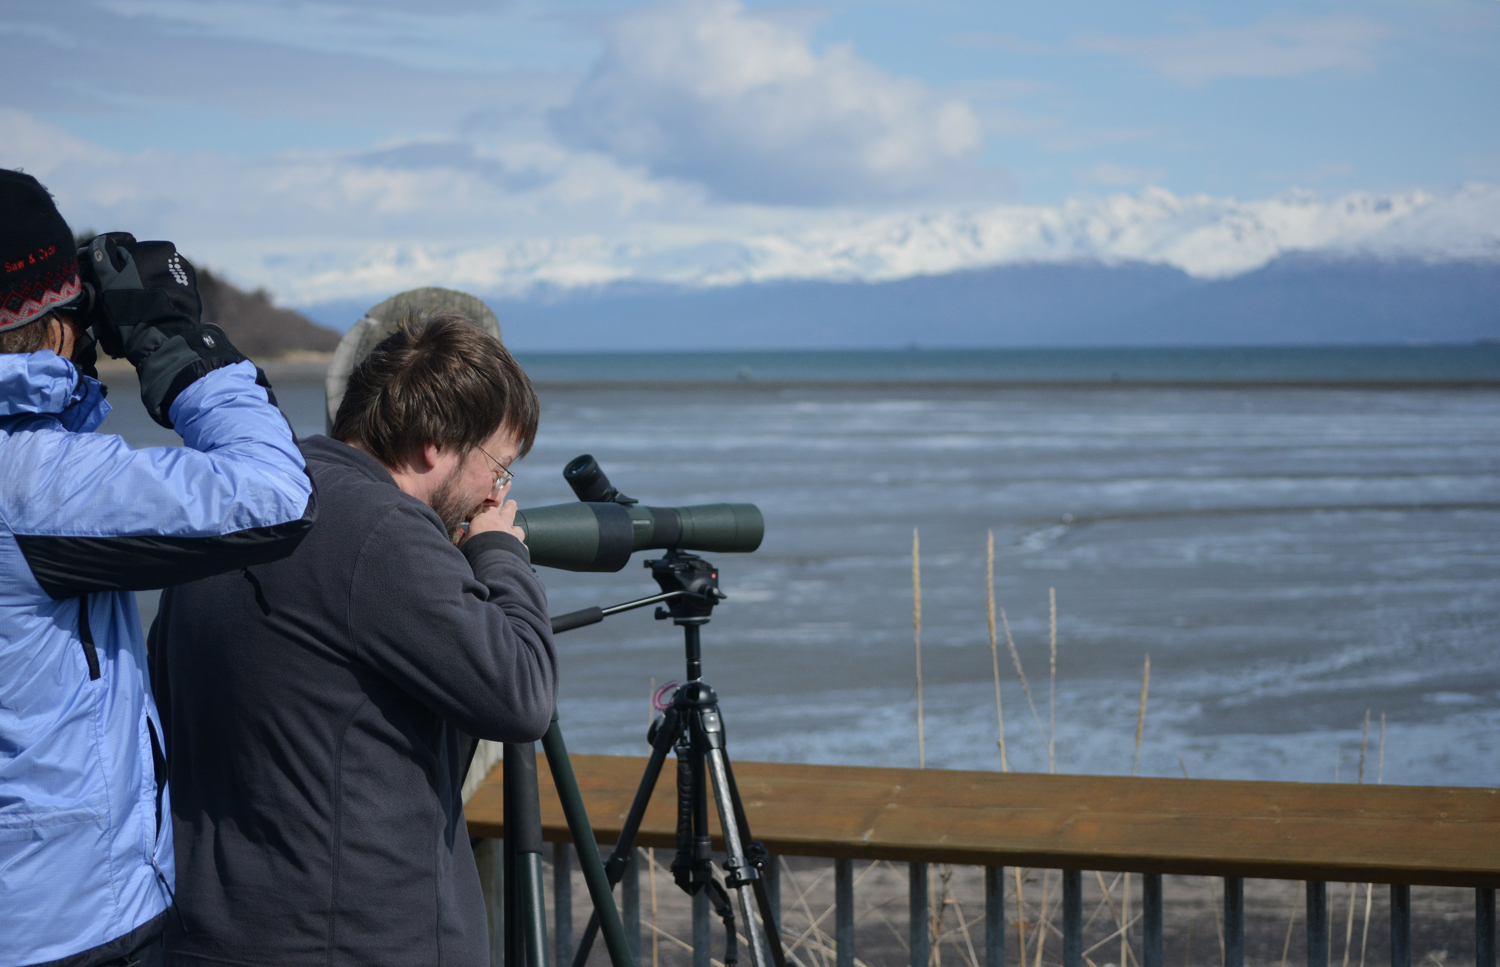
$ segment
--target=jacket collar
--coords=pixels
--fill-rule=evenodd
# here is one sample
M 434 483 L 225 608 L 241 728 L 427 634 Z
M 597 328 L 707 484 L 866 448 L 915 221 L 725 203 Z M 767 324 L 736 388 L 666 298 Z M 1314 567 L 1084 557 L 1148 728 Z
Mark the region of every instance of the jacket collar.
M 112 409 L 105 399 L 105 388 L 98 380 L 80 375 L 71 362 L 48 350 L 28 354 L 14 353 L 0 354 L 0 418 L 26 414 L 52 414 L 58 417 L 66 429 L 76 432 L 91 432 L 102 423 Z
M 354 469 L 373 480 L 396 486 L 395 480 L 387 469 L 373 456 L 357 448 L 324 435 L 314 435 L 298 440 L 306 460 L 341 465 Z

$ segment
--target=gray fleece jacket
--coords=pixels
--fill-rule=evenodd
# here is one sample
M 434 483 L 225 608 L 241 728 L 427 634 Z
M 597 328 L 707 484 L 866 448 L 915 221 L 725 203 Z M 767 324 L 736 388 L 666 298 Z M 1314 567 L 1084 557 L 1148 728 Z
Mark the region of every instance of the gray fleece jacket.
M 519 540 L 497 533 L 479 535 L 455 549 L 432 509 L 400 491 L 377 460 L 321 435 L 300 444 L 320 502 L 320 518 L 291 557 L 165 591 L 152 638 L 152 659 L 167 739 L 171 809 L 176 828 L 178 920 L 168 924 L 167 963 L 190 965 L 488 965 L 487 929 L 478 879 L 459 795 L 475 738 L 520 742 L 541 737 L 555 705 L 557 674 L 545 593 Z

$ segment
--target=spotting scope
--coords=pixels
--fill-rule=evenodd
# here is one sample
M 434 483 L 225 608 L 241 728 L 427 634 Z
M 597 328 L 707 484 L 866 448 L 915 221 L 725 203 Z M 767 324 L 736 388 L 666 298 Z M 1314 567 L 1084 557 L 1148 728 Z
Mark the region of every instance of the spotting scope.
M 580 502 L 519 509 L 514 520 L 525 532 L 532 564 L 571 571 L 612 572 L 621 570 L 635 551 L 650 549 L 672 549 L 738 553 L 756 551 L 764 535 L 762 512 L 753 504 L 711 504 L 680 507 L 650 507 L 617 492 L 591 455 L 583 455 L 570 462 L 562 473 L 579 498 Z

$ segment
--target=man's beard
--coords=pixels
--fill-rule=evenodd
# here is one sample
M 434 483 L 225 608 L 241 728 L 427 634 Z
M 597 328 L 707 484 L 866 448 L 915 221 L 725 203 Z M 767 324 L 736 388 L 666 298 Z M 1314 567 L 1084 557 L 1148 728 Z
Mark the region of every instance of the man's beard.
M 436 489 L 427 504 L 437 513 L 452 541 L 457 544 L 464 534 L 459 525 L 469 520 L 480 510 L 482 504 L 468 505 L 457 492 L 457 484 L 461 468 L 456 466 Z

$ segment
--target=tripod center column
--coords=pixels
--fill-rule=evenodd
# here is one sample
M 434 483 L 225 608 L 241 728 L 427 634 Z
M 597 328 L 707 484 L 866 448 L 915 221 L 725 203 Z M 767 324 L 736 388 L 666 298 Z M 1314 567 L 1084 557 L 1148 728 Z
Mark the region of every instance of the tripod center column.
M 708 619 L 700 618 L 677 619 L 676 623 L 682 625 L 684 632 L 686 663 L 686 677 L 689 682 L 701 680 L 702 676 L 701 661 L 701 644 L 700 627 Z

